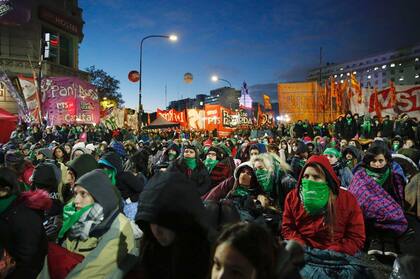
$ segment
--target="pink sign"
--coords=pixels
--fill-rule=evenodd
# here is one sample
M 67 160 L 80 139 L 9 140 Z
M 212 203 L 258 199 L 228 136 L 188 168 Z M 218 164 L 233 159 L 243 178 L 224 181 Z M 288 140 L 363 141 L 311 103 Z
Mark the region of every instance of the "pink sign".
M 97 89 L 92 85 L 84 81 L 74 77 L 49 77 L 43 79 L 41 84 L 42 98 L 42 111 L 47 120 L 49 125 L 74 124 L 78 123 L 83 124 L 97 124 L 100 120 L 100 112 Z

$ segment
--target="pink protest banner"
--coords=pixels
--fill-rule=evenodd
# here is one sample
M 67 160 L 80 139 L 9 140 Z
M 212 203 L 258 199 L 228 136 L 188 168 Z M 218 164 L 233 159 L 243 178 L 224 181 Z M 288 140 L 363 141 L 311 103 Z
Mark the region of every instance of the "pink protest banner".
M 43 114 L 47 119 L 49 125 L 74 124 L 78 123 L 83 124 L 98 124 L 100 120 L 100 112 L 97 89 L 92 85 L 75 77 L 49 77 L 43 79 L 41 85 Z

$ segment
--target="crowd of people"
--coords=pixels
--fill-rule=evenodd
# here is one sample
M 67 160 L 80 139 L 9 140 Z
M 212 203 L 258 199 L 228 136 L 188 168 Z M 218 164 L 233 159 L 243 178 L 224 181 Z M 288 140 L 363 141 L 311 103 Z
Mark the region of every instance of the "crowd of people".
M 362 117 L 349 112 L 332 123 L 314 124 L 303 121 L 271 128 L 256 128 L 240 129 L 226 137 L 220 137 L 216 131 L 192 131 L 177 129 L 135 131 L 121 128 L 111 130 L 101 125 L 19 125 L 12 134 L 10 141 L 0 147 L 0 278 L 313 278 L 374 278 L 374 268 L 361 259 L 364 254 L 392 259 L 397 266 L 390 278 L 414 278 L 420 266 L 420 171 L 420 130 L 418 121 L 402 113 L 397 120 Z

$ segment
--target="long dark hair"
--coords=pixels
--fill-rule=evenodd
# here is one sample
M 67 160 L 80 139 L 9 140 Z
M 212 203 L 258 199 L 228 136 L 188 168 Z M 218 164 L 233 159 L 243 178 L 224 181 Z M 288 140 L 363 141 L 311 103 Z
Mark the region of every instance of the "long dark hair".
M 383 154 L 387 162 L 387 165 L 390 166 L 392 159 L 392 157 L 388 149 L 385 145 L 385 143 L 382 144 L 378 142 L 374 142 L 369 148 L 366 152 L 364 157 L 362 163 L 364 167 L 368 167 L 369 166 L 371 161 L 378 155 Z
M 229 226 L 221 233 L 215 243 L 212 255 L 214 255 L 218 246 L 224 243 L 228 244 L 241 253 L 252 265 L 256 271 L 258 279 L 263 279 L 274 278 L 276 262 L 279 252 L 279 246 L 272 234 L 265 228 L 257 224 L 241 222 Z
M 14 194 L 18 195 L 20 192 L 17 177 L 15 173 L 10 169 L 6 167 L 1 167 L 0 170 L 0 189 L 5 190 L 6 187 L 10 188 L 9 192 L 9 196 Z

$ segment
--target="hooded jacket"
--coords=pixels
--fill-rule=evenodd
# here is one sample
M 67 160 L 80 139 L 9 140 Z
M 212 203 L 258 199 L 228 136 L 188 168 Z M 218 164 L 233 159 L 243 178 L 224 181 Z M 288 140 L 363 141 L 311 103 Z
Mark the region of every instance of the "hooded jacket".
M 194 182 L 196 186 L 196 190 L 200 196 L 208 192 L 211 188 L 211 182 L 209 174 L 206 168 L 199 158 L 199 153 L 195 147 L 191 146 L 187 147 L 195 150 L 197 165 L 195 169 L 192 170 L 187 168 L 183 155 L 175 161 L 171 162 L 167 170 L 169 172 L 179 172 L 183 174 Z
M 162 172 L 152 177 L 140 196 L 138 212 L 136 218 L 137 223 L 144 233 L 144 247 L 140 247 L 142 254 L 139 264 L 146 272 L 146 278 L 206 278 L 209 260 L 209 244 L 208 237 L 210 232 L 206 213 L 203 205 L 192 181 L 181 174 L 176 172 Z M 156 224 L 172 230 L 176 235 L 174 242 L 167 247 L 162 247 L 153 236 L 150 229 L 150 224 Z
M 123 166 L 122 161 L 118 154 L 115 152 L 109 151 L 111 152 L 107 152 L 99 159 L 98 163 L 101 164 L 102 164 L 114 169 L 116 171 L 117 175 L 121 173 L 123 170 Z
M 135 263 L 139 252 L 135 242 L 133 231 L 130 222 L 119 210 L 119 198 L 113 188 L 114 188 L 107 176 L 102 170 L 97 169 L 89 172 L 78 179 L 75 184 L 84 187 L 91 194 L 95 201 L 103 207 L 104 218 L 102 222 L 91 229 L 89 236 L 86 240 L 65 238 L 62 246 L 70 251 L 84 256 L 83 261 L 74 267 L 68 274 L 66 278 L 122 278 L 132 267 Z M 44 266 L 39 276 L 46 279 L 50 278 L 47 258 L 45 259 Z
M 16 262 L 16 267 L 13 271 L 7 278 L 36 278 L 43 265 L 43 260 L 47 252 L 47 237 L 43 225 L 43 213 L 51 207 L 52 202 L 46 191 L 40 190 L 23 192 L 0 216 L 0 242 Z
M 365 228 L 362 212 L 354 196 L 349 192 L 339 186 L 340 182 L 326 157 L 314 155 L 307 162 L 303 168 L 297 183 L 298 187 L 290 192 L 286 197 L 285 206 L 283 214 L 282 231 L 283 237 L 288 240 L 295 240 L 305 245 L 315 248 L 325 250 L 330 250 L 353 255 L 362 249 L 365 239 Z M 309 215 L 304 208 L 299 192 L 301 187 L 301 183 L 305 169 L 314 164 L 320 165 L 326 175 L 326 179 L 331 191 L 336 196 L 333 206 L 335 210 L 335 216 L 332 229 L 326 223 L 326 218 L 324 214 L 314 215 Z
M 241 164 L 235 169 L 233 176 L 227 178 L 223 181 L 220 183 L 210 191 L 201 197 L 203 201 L 211 200 L 218 201 L 226 197 L 228 193 L 232 190 L 235 183 L 239 178 L 239 174 L 240 174 L 242 168 L 247 167 L 252 170 L 252 174 L 251 183 L 253 183 L 258 184 L 258 188 L 259 186 L 258 181 L 252 166 L 251 162 L 248 161 Z

